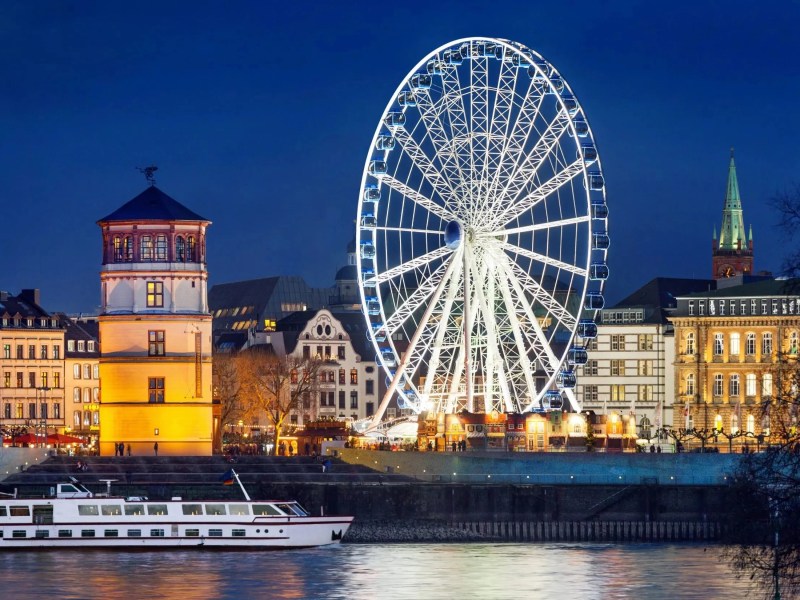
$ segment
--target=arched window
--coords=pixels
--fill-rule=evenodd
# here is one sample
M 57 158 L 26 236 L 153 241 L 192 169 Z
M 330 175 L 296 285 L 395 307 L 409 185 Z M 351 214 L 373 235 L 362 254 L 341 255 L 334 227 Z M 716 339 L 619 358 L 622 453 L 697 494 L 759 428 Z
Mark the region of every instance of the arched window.
M 731 431 L 734 435 L 735 434 L 739 432 L 739 419 L 738 414 L 734 413 L 731 416 Z
M 718 431 L 722 429 L 722 422 L 723 422 L 721 414 L 717 414 L 714 419 L 714 429 L 718 430 Z
M 772 375 L 768 373 L 763 375 L 762 384 L 762 398 L 771 398 L 773 392 Z
M 740 353 L 740 334 L 737 332 L 732 332 L 730 335 L 730 356 L 738 357 Z
M 720 398 L 723 394 L 723 378 L 722 374 L 717 374 L 714 376 L 713 391 L 713 395 Z
M 798 351 L 798 331 L 791 331 L 789 338 L 789 354 L 797 355 Z
M 766 412 L 762 418 L 762 433 L 767 436 L 769 436 L 771 430 L 770 413 Z
M 724 344 L 724 333 L 715 333 L 714 338 L 714 356 L 720 356 L 723 354 Z
M 740 393 L 740 376 L 737 374 L 731 374 L 729 381 L 729 395 L 733 397 L 738 397 Z
M 186 261 L 195 262 L 195 255 L 196 251 L 195 244 L 195 240 L 194 236 L 187 236 L 186 243 Z
M 175 243 L 175 262 L 183 262 L 186 260 L 185 253 L 185 242 L 183 236 L 177 236 Z
M 686 337 L 686 354 L 691 355 L 695 354 L 695 336 L 693 332 L 689 332 Z
M 113 258 L 114 262 L 123 262 L 124 258 L 123 249 L 123 238 L 120 236 L 115 236 L 113 239 Z
M 155 252 L 155 260 L 163 262 L 167 260 L 167 239 L 166 235 L 161 234 L 156 237 Z
M 695 377 L 693 373 L 689 373 L 686 377 L 685 384 L 686 395 L 695 395 Z
M 756 375 L 753 373 L 747 373 L 746 376 L 746 385 L 745 396 L 752 397 L 756 396 L 757 383 L 756 382 Z
M 747 332 L 746 337 L 745 354 L 748 356 L 754 356 L 756 352 L 756 334 L 752 332 Z
M 746 423 L 746 427 L 747 427 L 746 431 L 750 433 L 754 433 L 755 431 L 755 419 L 754 415 L 750 414 L 747 416 Z
M 74 427 L 80 429 L 81 425 L 81 411 L 74 411 L 74 416 L 73 423 Z
M 767 332 L 762 335 L 762 356 L 770 356 L 773 351 L 773 337 L 771 332 Z
M 152 237 L 148 235 L 145 235 L 140 238 L 140 261 L 153 261 L 153 244 Z

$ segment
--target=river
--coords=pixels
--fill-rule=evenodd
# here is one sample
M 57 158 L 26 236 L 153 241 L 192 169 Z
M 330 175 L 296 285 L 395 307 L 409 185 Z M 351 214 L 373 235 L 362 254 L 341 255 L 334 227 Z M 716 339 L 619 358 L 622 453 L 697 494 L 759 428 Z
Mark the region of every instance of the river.
M 448 544 L 344 545 L 317 549 L 277 552 L 175 551 L 148 552 L 74 551 L 9 551 L 0 554 L 0 579 L 4 598 L 19 600 L 30 598 L 69 599 L 217 599 L 238 598 L 385 600 L 420 599 L 523 599 L 582 600 L 627 598 L 650 599 L 747 599 L 749 582 L 737 580 L 719 555 L 720 547 L 689 544 Z

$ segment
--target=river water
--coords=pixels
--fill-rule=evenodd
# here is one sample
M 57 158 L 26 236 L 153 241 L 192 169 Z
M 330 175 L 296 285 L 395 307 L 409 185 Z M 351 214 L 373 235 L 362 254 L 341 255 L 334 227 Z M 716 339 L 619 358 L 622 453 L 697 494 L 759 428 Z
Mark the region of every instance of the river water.
M 0 586 L 3 598 L 18 600 L 30 598 L 64 599 L 79 598 L 150 600 L 163 598 L 190 599 L 238 598 L 391 600 L 396 599 L 525 599 L 580 600 L 628 598 L 649 599 L 747 599 L 749 582 L 737 580 L 719 555 L 719 546 L 654 544 L 451 544 L 343 545 L 324 548 L 278 552 L 174 551 L 149 552 L 75 551 L 0 552 Z

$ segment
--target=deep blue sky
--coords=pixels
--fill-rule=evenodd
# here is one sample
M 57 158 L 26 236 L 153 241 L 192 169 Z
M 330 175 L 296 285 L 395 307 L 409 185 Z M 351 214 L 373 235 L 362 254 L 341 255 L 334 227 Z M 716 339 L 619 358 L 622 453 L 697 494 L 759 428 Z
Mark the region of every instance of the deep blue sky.
M 513 39 L 538 51 L 564 74 L 587 112 L 601 156 L 607 185 L 611 234 L 609 300 L 618 300 L 655 276 L 709 277 L 712 228 L 720 225 L 730 147 L 734 145 L 746 226 L 753 225 L 756 269 L 779 270 L 786 250 L 767 200 L 779 190 L 800 180 L 800 48 L 797 35 L 800 3 L 784 1 L 656 2 L 412 0 L 393 3 L 356 1 L 232 2 L 91 2 L 7 0 L 0 4 L 0 190 L 0 290 L 40 287 L 47 310 L 93 311 L 99 302 L 100 232 L 95 222 L 141 192 L 147 184 L 135 167 L 158 164 L 157 185 L 169 195 L 211 220 L 208 249 L 210 284 L 281 274 L 300 274 L 312 285 L 330 285 L 352 234 L 362 169 L 373 131 L 391 94 L 415 63 L 440 45 L 459 37 L 488 36 Z

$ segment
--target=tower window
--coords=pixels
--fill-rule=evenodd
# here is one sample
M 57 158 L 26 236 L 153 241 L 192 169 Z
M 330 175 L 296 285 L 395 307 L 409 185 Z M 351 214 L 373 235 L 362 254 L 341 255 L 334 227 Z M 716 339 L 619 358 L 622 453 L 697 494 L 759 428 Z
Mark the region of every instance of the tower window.
M 147 301 L 146 303 L 148 308 L 157 307 L 163 307 L 163 282 L 147 282 Z
M 162 261 L 162 262 L 167 260 L 167 236 L 161 234 L 156 237 L 155 254 L 155 260 L 158 261 Z
M 152 330 L 148 332 L 148 356 L 165 356 L 165 331 L 161 330 Z
M 177 236 L 175 243 L 175 260 L 178 262 L 184 262 L 186 259 L 184 238 L 181 236 Z
M 140 261 L 153 261 L 153 245 L 152 236 L 146 235 L 141 237 L 140 242 Z
M 164 393 L 165 381 L 163 377 L 152 377 L 148 379 L 148 393 L 149 403 L 164 403 Z
M 188 236 L 186 240 L 186 260 L 190 262 L 195 262 L 195 238 L 192 236 Z

